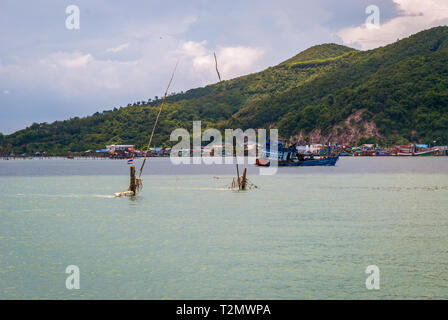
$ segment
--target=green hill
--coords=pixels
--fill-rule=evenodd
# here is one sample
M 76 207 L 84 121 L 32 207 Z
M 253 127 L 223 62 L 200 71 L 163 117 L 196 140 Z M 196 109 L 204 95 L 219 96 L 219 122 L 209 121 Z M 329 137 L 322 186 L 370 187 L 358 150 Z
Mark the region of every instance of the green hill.
M 323 63 L 327 63 L 333 60 L 331 58 L 336 58 L 341 56 L 346 53 L 354 51 L 354 49 L 344 46 L 336 44 L 323 44 L 314 46 L 281 63 L 280 66 L 286 66 L 290 67 L 299 66 L 303 66 L 304 64 Z
M 228 127 L 228 109 L 232 114 L 234 126 L 243 128 L 278 127 L 283 138 L 293 137 L 302 141 L 323 142 L 355 143 L 368 141 L 386 144 L 405 143 L 409 141 L 444 144 L 448 142 L 448 27 L 439 27 L 424 31 L 390 45 L 369 51 L 360 51 L 334 44 L 326 44 L 313 47 L 278 65 L 257 73 L 169 96 L 154 141 L 156 145 L 169 145 L 169 135 L 173 129 L 181 127 L 190 129 L 194 120 L 202 120 L 204 126 L 222 128 Z M 30 153 L 46 151 L 51 154 L 63 154 L 69 151 L 80 151 L 103 147 L 107 144 L 120 143 L 132 143 L 142 147 L 148 138 L 160 99 L 94 114 L 88 117 L 54 122 L 50 124 L 36 124 L 7 136 L 0 136 L 1 152 Z
M 278 125 L 281 135 L 285 137 L 294 136 L 299 134 L 306 135 L 319 130 L 321 138 L 327 138 L 333 129 L 359 110 L 364 110 L 361 120 L 351 124 L 361 128 L 365 125 L 377 126 L 378 135 L 371 138 L 388 144 L 413 141 L 448 143 L 448 63 L 448 27 L 438 27 L 417 34 L 388 46 L 368 51 L 349 52 L 334 61 L 332 68 L 300 86 L 279 94 L 265 98 L 254 106 L 245 106 L 235 116 L 242 127 L 257 127 L 269 123 Z M 353 129 L 342 126 L 339 136 Z M 337 140 L 337 135 L 332 134 L 332 138 Z

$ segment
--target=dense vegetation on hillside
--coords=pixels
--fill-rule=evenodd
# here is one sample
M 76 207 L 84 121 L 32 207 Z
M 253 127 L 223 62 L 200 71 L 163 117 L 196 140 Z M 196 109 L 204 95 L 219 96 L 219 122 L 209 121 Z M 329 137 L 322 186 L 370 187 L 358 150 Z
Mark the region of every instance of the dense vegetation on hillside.
M 385 47 L 363 52 L 349 52 L 334 62 L 335 66 L 326 72 L 300 86 L 283 93 L 265 98 L 253 107 L 243 107 L 235 116 L 242 127 L 255 127 L 268 123 L 277 123 L 282 136 L 287 137 L 295 135 L 300 130 L 309 132 L 318 127 L 324 133 L 359 109 L 366 108 L 364 119 L 373 119 L 384 136 L 383 143 L 391 143 L 414 141 L 448 143 L 448 81 L 448 27 L 439 27 L 418 34 Z
M 169 96 L 154 141 L 154 145 L 169 145 L 169 136 L 172 130 L 180 127 L 190 129 L 193 120 L 201 120 L 204 127 L 214 127 L 223 128 L 227 126 L 230 112 L 235 126 L 247 128 L 278 126 L 281 135 L 285 138 L 297 135 L 298 131 L 308 133 L 319 128 L 324 134 L 359 109 L 366 109 L 362 116 L 363 121 L 373 121 L 382 135 L 375 137 L 365 137 L 378 142 L 390 144 L 410 141 L 431 143 L 448 144 L 448 27 L 437 27 L 384 47 L 368 51 L 360 51 L 333 44 L 315 46 L 278 65 L 257 73 Z M 89 117 L 59 121 L 49 124 L 36 124 L 7 136 L 0 135 L 1 152 L 30 153 L 46 151 L 50 154 L 63 154 L 69 151 L 75 152 L 103 148 L 106 144 L 125 143 L 144 145 L 151 131 L 160 100 L 156 100 L 95 114 Z M 363 126 L 362 122 L 353 125 Z
M 336 44 L 324 44 L 318 45 L 312 47 L 281 63 L 280 66 L 285 66 L 291 68 L 298 67 L 302 67 L 305 65 L 321 64 L 328 63 L 338 58 L 344 54 L 349 52 L 353 52 L 354 49 Z

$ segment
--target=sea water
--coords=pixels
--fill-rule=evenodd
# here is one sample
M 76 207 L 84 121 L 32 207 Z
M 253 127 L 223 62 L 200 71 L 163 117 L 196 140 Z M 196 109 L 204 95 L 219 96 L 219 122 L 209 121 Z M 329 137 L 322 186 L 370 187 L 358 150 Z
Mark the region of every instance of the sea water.
M 129 182 L 129 171 L 125 160 L 18 160 L 0 161 L 0 299 L 360 299 L 448 299 L 448 157 L 411 158 L 377 157 L 373 158 L 341 158 L 335 167 L 280 168 L 277 175 L 261 176 L 257 167 L 248 166 L 249 179 L 260 188 L 244 192 L 228 190 L 235 170 L 234 166 L 172 165 L 169 159 L 150 159 L 144 173 L 143 190 L 135 198 L 114 198 L 113 193 L 127 189 Z M 66 269 L 70 264 L 79 267 L 80 290 L 66 288 Z M 366 268 L 373 265 L 379 268 L 379 291 L 366 288 Z

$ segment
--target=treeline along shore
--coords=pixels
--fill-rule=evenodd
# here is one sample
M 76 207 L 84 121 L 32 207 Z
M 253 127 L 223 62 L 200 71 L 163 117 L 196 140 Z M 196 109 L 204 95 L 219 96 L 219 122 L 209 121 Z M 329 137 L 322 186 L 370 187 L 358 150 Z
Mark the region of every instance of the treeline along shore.
M 292 147 L 297 154 L 310 155 L 327 155 L 329 151 L 334 154 L 341 156 L 370 157 L 377 156 L 448 156 L 448 146 L 435 146 L 431 147 L 423 144 L 397 145 L 389 148 L 371 144 L 364 144 L 360 146 L 356 146 L 315 144 L 309 145 L 291 144 L 280 142 L 284 146 Z M 135 149 L 133 145 L 111 145 L 104 149 L 94 150 L 90 150 L 80 153 L 70 153 L 64 156 L 56 155 L 47 155 L 45 152 L 32 155 L 23 154 L 19 155 L 10 154 L 6 155 L 4 154 L 0 155 L 0 159 L 5 160 L 47 159 L 109 159 L 113 160 L 134 158 L 153 157 L 170 157 L 172 153 L 172 148 L 151 148 L 146 152 Z M 200 148 L 201 156 L 211 156 L 220 155 L 224 156 L 227 154 L 226 149 L 227 145 L 224 144 L 220 145 L 206 146 Z M 244 150 L 244 156 L 253 155 L 259 157 L 264 149 L 262 145 L 255 143 L 245 143 Z M 200 150 L 192 148 L 178 151 L 176 156 L 193 156 L 194 152 Z

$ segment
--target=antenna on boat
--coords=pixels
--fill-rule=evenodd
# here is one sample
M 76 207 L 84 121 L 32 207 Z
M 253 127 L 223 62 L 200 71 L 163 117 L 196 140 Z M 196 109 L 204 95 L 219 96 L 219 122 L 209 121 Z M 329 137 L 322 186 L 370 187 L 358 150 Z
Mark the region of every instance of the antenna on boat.
M 236 167 L 237 177 L 236 182 L 234 178 L 232 184 L 232 189 L 236 189 L 238 186 L 238 190 L 246 190 L 247 184 L 247 180 L 246 176 L 247 172 L 247 168 L 244 168 L 243 174 L 244 175 L 240 176 L 239 171 L 238 161 L 236 157 L 236 151 L 233 155 L 236 163 Z M 232 120 L 232 116 L 228 107 L 227 102 L 225 98 L 226 97 L 225 92 L 225 83 L 222 81 L 220 73 L 218 67 L 217 57 L 215 52 L 214 51 L 215 68 L 218 76 L 219 82 L 219 83 L 223 83 L 224 100 L 224 102 L 229 119 L 229 123 L 230 129 L 233 129 Z M 232 148 L 233 146 L 233 138 L 232 140 Z

